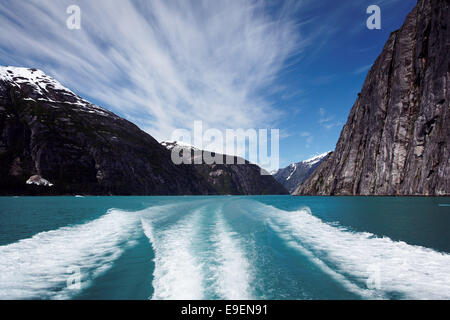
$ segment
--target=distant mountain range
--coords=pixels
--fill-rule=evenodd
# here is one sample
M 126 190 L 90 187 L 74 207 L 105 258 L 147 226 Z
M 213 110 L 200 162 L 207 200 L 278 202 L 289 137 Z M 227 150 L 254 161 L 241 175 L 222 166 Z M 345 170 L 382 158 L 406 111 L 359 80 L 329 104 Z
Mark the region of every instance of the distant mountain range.
M 295 191 L 314 171 L 332 152 L 327 152 L 322 154 L 318 155 L 307 160 L 292 164 L 285 168 L 272 172 L 274 178 L 280 183 L 291 193 Z
M 172 163 L 170 151 L 146 133 L 130 122 L 105 109 L 90 103 L 39 70 L 0 66 L 0 195 L 50 195 L 73 194 L 112 195 L 206 195 L 229 194 L 282 194 L 288 192 L 270 176 L 255 175 L 259 167 L 249 164 L 241 166 L 212 166 L 176 165 Z
M 369 72 L 362 89 L 343 129 L 335 150 L 295 192 L 298 195 L 414 195 L 441 196 L 450 195 L 450 23 L 450 0 L 419 0 L 401 28 L 391 34 L 382 52 Z
M 241 158 L 233 157 L 233 164 L 225 164 L 226 159 L 224 155 L 213 153 L 213 155 L 216 159 L 220 158 L 224 164 L 207 164 L 202 160 L 202 164 L 194 165 L 199 175 L 203 177 L 214 189 L 218 194 L 225 195 L 281 195 L 288 194 L 287 190 L 269 174 L 262 175 L 260 167 Z M 189 145 L 177 142 L 162 142 L 161 144 L 169 150 L 176 148 L 180 153 L 182 149 L 191 154 L 192 163 L 194 163 L 195 154 L 194 151 L 200 151 L 199 155 L 203 155 L 204 151 Z M 244 164 L 237 164 L 240 159 Z

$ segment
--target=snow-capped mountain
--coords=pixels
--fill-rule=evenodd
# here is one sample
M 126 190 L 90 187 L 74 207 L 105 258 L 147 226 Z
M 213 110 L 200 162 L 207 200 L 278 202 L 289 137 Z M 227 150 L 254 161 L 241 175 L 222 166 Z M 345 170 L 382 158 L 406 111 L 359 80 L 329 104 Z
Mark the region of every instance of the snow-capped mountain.
M 272 173 L 272 174 L 277 181 L 284 185 L 285 188 L 291 193 L 295 191 L 297 187 L 305 181 L 314 171 L 331 153 L 331 151 L 313 157 L 309 159 L 296 163 L 292 164 L 285 168 L 276 171 Z
M 76 106 L 78 111 L 83 112 L 118 118 L 115 114 L 105 109 L 95 105 L 82 98 L 69 89 L 65 87 L 59 82 L 46 74 L 42 71 L 37 69 L 33 69 L 16 67 L 6 67 L 0 66 L 0 79 L 9 84 L 19 89 L 27 87 L 27 96 L 23 101 L 28 101 L 51 104 L 53 108 L 57 108 L 56 104 L 62 101 L 66 104 Z
M 248 163 L 241 165 L 177 165 L 172 162 L 170 150 L 175 143 L 161 144 L 134 124 L 101 107 L 92 104 L 40 70 L 24 68 L 0 66 L 0 195 L 10 195 L 47 194 L 52 195 L 71 194 L 122 195 L 192 195 L 225 194 L 287 194 L 286 189 L 271 176 L 261 176 L 259 167 Z M 191 146 L 182 146 L 194 150 Z
M 169 152 L 154 139 L 135 125 L 107 110 L 88 102 L 60 83 L 40 70 L 23 68 L 0 66 L 0 194 L 75 194 L 164 195 L 217 194 L 214 190 L 197 172 L 192 166 L 177 166 L 172 163 Z

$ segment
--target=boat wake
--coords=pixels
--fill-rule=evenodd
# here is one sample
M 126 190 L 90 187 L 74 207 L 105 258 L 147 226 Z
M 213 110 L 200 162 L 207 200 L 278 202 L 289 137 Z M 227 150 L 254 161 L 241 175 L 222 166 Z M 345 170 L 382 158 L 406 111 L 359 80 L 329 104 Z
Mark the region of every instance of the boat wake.
M 155 265 L 153 285 L 154 289 L 153 299 L 157 300 L 198 299 L 247 299 L 251 298 L 250 287 L 250 267 L 237 234 L 229 231 L 221 210 L 207 205 L 189 210 L 183 218 L 169 225 L 164 226 L 158 225 L 159 218 L 155 219 L 155 211 L 161 212 L 161 208 L 149 208 L 147 214 L 141 218 L 143 228 L 155 251 Z
M 306 208 L 293 212 L 284 211 L 270 206 L 260 205 L 259 210 L 264 212 L 268 220 L 268 224 L 273 228 L 286 243 L 305 255 L 309 255 L 312 261 L 329 274 L 337 279 L 348 289 L 359 294 L 365 298 L 416 299 L 450 299 L 450 277 L 448 273 L 448 267 L 450 263 L 450 255 L 423 247 L 410 245 L 404 242 L 392 240 L 386 237 L 377 237 L 370 233 L 353 232 L 341 227 L 328 224 L 311 214 L 310 208 Z
M 109 269 L 114 261 L 120 256 L 125 249 L 135 244 L 137 220 L 133 213 L 112 209 L 104 216 L 84 224 L 71 227 L 66 227 L 51 231 L 37 234 L 31 238 L 0 247 L 0 299 L 67 299 L 73 297 L 89 285 L 91 281 Z
M 95 282 L 94 280 L 111 268 L 115 261 L 128 249 L 135 246 L 140 238 L 150 242 L 154 256 L 154 265 L 152 285 L 153 291 L 152 299 L 228 299 L 233 300 L 272 297 L 307 297 L 318 281 L 326 284 L 318 292 L 336 284 L 342 292 L 350 292 L 362 298 L 379 299 L 450 299 L 449 254 L 362 232 L 357 232 L 326 223 L 314 216 L 308 208 L 292 211 L 282 210 L 251 199 L 224 199 L 184 201 L 176 204 L 155 206 L 138 212 L 126 212 L 112 208 L 104 216 L 86 223 L 37 234 L 31 238 L 0 247 L 0 299 L 71 299 Z M 264 242 L 265 238 L 277 240 L 277 247 L 270 250 L 271 243 Z M 306 269 L 300 273 L 288 271 L 298 267 Z M 289 252 L 277 254 L 289 247 Z M 70 285 L 75 278 L 76 287 Z

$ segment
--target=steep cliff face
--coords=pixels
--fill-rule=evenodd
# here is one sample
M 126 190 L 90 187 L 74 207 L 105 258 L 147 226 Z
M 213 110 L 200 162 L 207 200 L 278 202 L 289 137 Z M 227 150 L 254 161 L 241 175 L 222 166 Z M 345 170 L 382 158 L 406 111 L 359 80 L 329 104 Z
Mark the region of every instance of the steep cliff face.
M 329 152 L 313 157 L 313 158 L 296 163 L 294 163 L 285 168 L 281 169 L 274 173 L 273 172 L 273 177 L 287 189 L 291 193 L 295 191 L 298 187 L 300 185 L 309 178 L 309 177 L 316 169 L 330 154 L 330 152 Z
M 449 103 L 450 43 L 450 0 L 419 0 L 417 5 L 407 18 L 401 29 L 391 34 L 381 54 L 370 71 L 342 132 L 335 151 L 294 194 L 300 195 L 424 195 L 433 196 L 450 195 L 450 110 Z
M 33 69 L 0 67 L 0 194 L 85 194 L 156 195 L 203 194 L 216 194 L 213 188 L 190 166 L 176 166 L 171 161 L 169 152 L 150 136 L 131 123 L 102 108 L 91 104 L 40 71 Z
M 225 195 L 285 195 L 289 192 L 269 174 L 262 175 L 260 167 L 241 158 L 239 163 L 237 157 L 233 157 L 233 164 L 226 164 L 225 156 L 218 154 L 213 155 L 216 159 L 221 158 L 223 164 L 206 164 L 203 160 L 201 164 L 192 165 L 195 169 L 214 189 L 218 194 Z M 176 148 L 180 155 L 183 151 L 190 153 L 193 164 L 196 156 L 194 152 L 195 148 L 175 142 L 164 142 L 161 144 L 169 150 Z M 200 150 L 202 155 L 204 150 Z

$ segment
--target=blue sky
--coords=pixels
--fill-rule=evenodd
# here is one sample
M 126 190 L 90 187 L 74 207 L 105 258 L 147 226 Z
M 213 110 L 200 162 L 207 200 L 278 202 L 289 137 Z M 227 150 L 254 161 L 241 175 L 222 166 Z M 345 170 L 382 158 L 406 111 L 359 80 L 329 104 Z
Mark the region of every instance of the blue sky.
M 416 1 L 405 0 L 399 1 L 362 1 L 315 1 L 305 10 L 314 19 L 303 29 L 305 34 L 319 33 L 311 45 L 303 54 L 303 59 L 283 72 L 281 78 L 294 92 L 295 88 L 301 89 L 296 96 L 285 99 L 275 97 L 276 103 L 290 111 L 290 117 L 280 127 L 285 129 L 288 137 L 281 140 L 280 150 L 289 150 L 288 154 L 281 152 L 280 158 L 282 167 L 298 159 L 305 159 L 315 154 L 334 149 L 342 128 L 362 86 L 369 69 L 382 50 L 391 32 L 399 28 L 408 14 L 415 5 Z M 381 10 L 382 30 L 369 30 L 366 26 L 366 20 L 369 16 L 365 9 L 372 4 L 377 4 Z M 301 11 L 298 17 L 303 17 Z
M 333 0 L 289 0 L 281 1 L 237 0 L 233 1 L 189 0 L 172 1 L 152 0 L 101 0 L 95 1 L 7 0 L 0 3 L 0 64 L 39 68 L 92 102 L 109 109 L 137 124 L 160 141 L 170 139 L 172 130 L 179 128 L 191 128 L 194 120 L 202 120 L 207 127 L 220 129 L 276 128 L 281 130 L 280 151 L 280 163 L 281 167 L 333 149 L 370 67 L 380 53 L 390 33 L 401 26 L 407 14 L 415 6 L 416 0 Z M 81 7 L 81 30 L 66 29 L 66 7 L 75 3 Z M 366 8 L 374 3 L 381 8 L 381 30 L 368 30 Z

